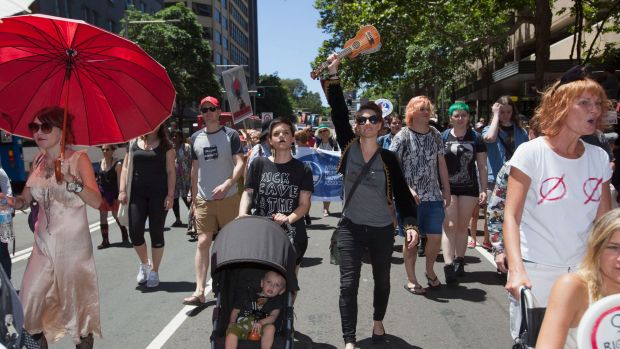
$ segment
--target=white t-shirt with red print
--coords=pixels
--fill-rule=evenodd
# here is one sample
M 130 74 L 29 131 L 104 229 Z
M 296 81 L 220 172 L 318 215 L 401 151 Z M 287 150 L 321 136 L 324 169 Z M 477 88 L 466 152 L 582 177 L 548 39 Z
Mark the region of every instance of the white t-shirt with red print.
M 610 180 L 612 172 L 607 154 L 600 148 L 581 141 L 585 148 L 584 154 L 579 159 L 567 159 L 555 153 L 546 142 L 544 137 L 540 137 L 523 144 L 518 148 L 509 162 L 511 166 L 524 172 L 532 181 L 527 193 L 520 228 L 521 251 L 523 259 L 545 265 L 560 267 L 577 266 L 585 253 L 587 238 L 594 221 L 601 198 L 603 183 Z

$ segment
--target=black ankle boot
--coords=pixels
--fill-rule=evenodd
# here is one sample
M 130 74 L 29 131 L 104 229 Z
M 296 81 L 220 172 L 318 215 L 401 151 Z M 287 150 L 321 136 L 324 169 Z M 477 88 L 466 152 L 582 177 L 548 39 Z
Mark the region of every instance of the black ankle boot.
M 456 257 L 454 261 L 454 268 L 455 274 L 457 277 L 461 277 L 464 276 L 464 266 L 465 264 L 464 257 Z
M 76 344 L 76 349 L 92 349 L 94 344 L 94 339 L 92 334 L 87 335 L 89 336 L 84 337 L 80 337 L 81 341 L 79 344 Z
M 456 282 L 457 281 L 455 273 L 455 265 L 453 264 L 445 264 L 444 267 L 444 271 L 446 284 L 451 284 Z

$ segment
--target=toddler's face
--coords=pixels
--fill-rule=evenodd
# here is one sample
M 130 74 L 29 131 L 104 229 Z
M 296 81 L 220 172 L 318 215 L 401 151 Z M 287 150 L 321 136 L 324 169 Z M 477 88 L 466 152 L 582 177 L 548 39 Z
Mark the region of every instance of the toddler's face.
M 265 276 L 261 281 L 261 285 L 264 295 L 268 297 L 273 297 L 282 294 L 284 291 L 286 282 L 284 278 L 278 274 L 273 272 L 268 272 Z

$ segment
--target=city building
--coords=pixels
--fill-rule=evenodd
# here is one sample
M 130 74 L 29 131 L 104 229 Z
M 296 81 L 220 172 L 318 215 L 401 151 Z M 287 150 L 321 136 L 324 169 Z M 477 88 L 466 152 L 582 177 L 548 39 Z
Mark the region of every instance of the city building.
M 162 9 L 164 5 L 164 0 L 36 0 L 30 8 L 33 13 L 39 13 L 62 17 L 82 20 L 115 33 L 119 33 L 122 29 L 122 21 L 125 10 L 128 6 L 132 5 L 140 11 L 152 14 Z
M 204 38 L 209 40 L 217 75 L 222 71 L 237 65 L 244 65 L 249 89 L 255 90 L 257 85 L 259 72 L 258 63 L 257 0 L 203 0 L 183 1 L 165 0 L 165 6 L 170 6 L 181 1 L 196 14 L 199 22 L 202 26 Z
M 536 38 L 533 24 L 523 22 L 507 40 L 506 50 L 501 57 L 501 61 L 490 58 L 488 66 L 484 66 L 478 62 L 473 67 L 476 73 L 471 81 L 467 81 L 461 88 L 453 92 L 452 98 L 464 100 L 470 103 L 475 109 L 478 117 L 487 117 L 490 113 L 491 106 L 496 99 L 503 95 L 510 95 L 516 102 L 521 113 L 527 117 L 532 116 L 537 103 L 538 92 L 536 91 L 534 77 L 536 68 L 535 53 Z M 559 9 L 572 7 L 574 2 L 567 0 L 559 0 L 554 2 L 551 30 L 550 61 L 545 70 L 545 83 L 550 84 L 577 63 L 575 56 L 570 60 L 573 43 L 573 35 L 570 31 L 571 25 L 576 21 L 569 11 L 558 13 Z M 591 32 L 584 32 L 584 39 L 587 48 L 594 42 L 594 48 L 603 49 L 607 43 L 615 43 L 620 42 L 620 34 L 612 31 L 595 37 L 596 29 Z M 600 78 L 604 67 L 593 65 L 592 70 L 594 78 Z M 589 23 L 593 28 L 601 23 Z

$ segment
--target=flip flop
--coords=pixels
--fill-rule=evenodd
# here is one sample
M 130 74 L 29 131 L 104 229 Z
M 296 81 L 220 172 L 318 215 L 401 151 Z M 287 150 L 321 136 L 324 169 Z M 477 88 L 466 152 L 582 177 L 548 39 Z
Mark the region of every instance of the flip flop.
M 410 287 L 406 284 L 404 284 L 404 289 L 411 293 L 411 294 L 418 295 L 423 295 L 426 293 L 426 289 L 424 288 L 420 285 L 416 285 L 412 288 Z
M 188 305 L 199 306 L 203 305 L 206 303 L 206 299 L 204 295 L 193 295 L 189 297 L 184 299 L 183 302 L 184 305 Z

